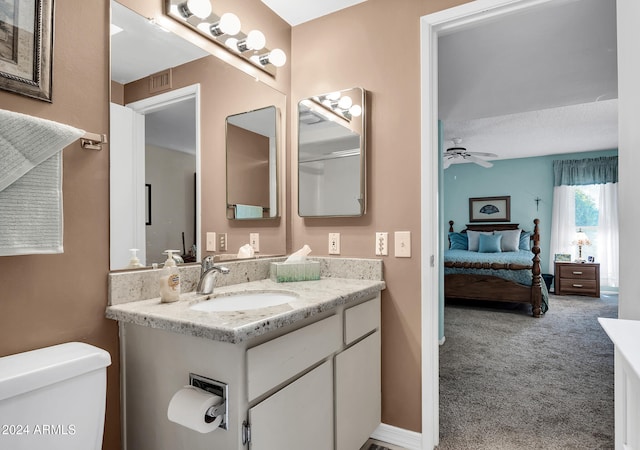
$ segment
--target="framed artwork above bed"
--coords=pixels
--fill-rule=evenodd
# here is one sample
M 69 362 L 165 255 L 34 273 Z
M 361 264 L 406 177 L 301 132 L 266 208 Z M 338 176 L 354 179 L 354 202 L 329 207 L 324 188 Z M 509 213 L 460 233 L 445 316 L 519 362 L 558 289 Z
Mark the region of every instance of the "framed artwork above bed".
M 499 196 L 497 197 L 487 197 L 469 198 L 469 222 L 510 222 L 510 196 Z

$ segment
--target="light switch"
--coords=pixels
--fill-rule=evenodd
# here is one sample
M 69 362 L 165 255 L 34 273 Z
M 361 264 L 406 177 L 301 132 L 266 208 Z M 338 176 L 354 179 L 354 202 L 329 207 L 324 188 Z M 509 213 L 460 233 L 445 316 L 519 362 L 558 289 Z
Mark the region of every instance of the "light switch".
M 210 252 L 214 252 L 217 251 L 217 247 L 216 234 L 215 232 L 207 232 L 206 235 L 206 251 Z
M 395 246 L 395 257 L 411 257 L 411 233 L 408 231 L 397 231 L 394 236 Z

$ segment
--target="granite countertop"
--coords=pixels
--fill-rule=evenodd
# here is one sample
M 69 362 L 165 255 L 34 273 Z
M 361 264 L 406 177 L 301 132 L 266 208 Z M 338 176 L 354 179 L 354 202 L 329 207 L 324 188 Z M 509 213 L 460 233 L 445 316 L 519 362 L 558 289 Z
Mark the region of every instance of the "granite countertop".
M 371 298 L 386 287 L 384 281 L 361 279 L 335 278 L 331 277 L 313 281 L 279 283 L 266 279 L 216 288 L 213 295 L 198 295 L 193 292 L 182 294 L 180 301 L 173 303 L 161 303 L 159 298 L 130 302 L 108 307 L 106 311 L 107 318 L 116 320 L 234 344 L 239 343 L 343 305 Z M 189 307 L 197 303 L 236 293 L 257 292 L 281 292 L 295 295 L 298 299 L 289 303 L 252 310 L 221 312 L 207 312 L 193 310 Z

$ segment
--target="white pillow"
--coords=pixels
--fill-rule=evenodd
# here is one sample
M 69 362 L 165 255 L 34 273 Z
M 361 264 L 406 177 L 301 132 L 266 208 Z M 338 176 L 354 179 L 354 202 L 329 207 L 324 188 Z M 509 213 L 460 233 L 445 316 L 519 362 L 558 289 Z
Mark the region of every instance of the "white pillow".
M 519 228 L 515 230 L 508 230 L 496 231 L 493 233 L 502 235 L 501 246 L 501 250 L 504 252 L 509 252 L 518 251 L 519 247 L 521 231 Z
M 491 235 L 495 233 L 491 232 L 482 232 L 467 230 L 468 242 L 468 250 L 471 251 L 476 251 L 476 253 L 479 249 L 479 238 L 480 234 Z

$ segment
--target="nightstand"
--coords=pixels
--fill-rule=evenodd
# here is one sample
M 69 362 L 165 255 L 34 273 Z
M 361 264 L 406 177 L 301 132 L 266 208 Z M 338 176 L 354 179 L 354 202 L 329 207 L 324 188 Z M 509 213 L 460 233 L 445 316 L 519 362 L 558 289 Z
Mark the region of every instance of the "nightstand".
M 555 295 L 582 295 L 596 297 L 600 297 L 600 278 L 599 271 L 600 267 L 599 263 L 555 262 Z

